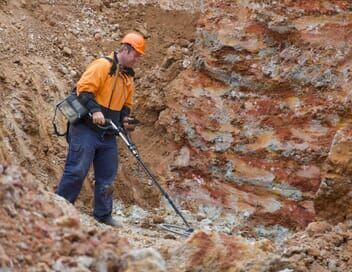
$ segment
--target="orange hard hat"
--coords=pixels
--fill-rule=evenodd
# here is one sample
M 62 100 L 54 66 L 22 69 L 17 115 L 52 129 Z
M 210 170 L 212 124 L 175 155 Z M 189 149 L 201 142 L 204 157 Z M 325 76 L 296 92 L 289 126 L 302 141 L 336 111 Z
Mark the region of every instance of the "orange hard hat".
M 145 41 L 142 35 L 133 32 L 125 35 L 122 40 L 121 43 L 125 43 L 129 44 L 139 53 L 143 55 L 145 50 Z

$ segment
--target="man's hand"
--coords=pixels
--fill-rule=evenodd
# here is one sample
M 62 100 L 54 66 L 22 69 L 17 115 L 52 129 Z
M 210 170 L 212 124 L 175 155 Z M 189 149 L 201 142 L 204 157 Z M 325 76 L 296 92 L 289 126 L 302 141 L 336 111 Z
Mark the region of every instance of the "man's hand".
M 105 119 L 104 116 L 102 112 L 94 112 L 92 115 L 93 124 L 102 125 L 106 124 L 105 123 Z
M 135 119 L 130 117 L 124 117 L 123 122 L 123 126 L 126 130 L 130 131 L 134 131 L 135 128 L 137 123 Z

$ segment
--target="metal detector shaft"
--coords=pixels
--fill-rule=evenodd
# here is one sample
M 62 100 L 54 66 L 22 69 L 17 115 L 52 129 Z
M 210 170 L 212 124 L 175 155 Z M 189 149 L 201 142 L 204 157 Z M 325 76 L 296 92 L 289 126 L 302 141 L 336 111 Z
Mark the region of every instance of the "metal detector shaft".
M 124 142 L 130 151 L 134 156 L 154 183 L 158 188 L 163 195 L 168 201 L 169 203 L 175 211 L 182 219 L 185 224 L 189 229 L 189 230 L 193 230 L 189 223 L 186 220 L 182 214 L 176 206 L 168 194 L 163 188 L 145 165 L 141 159 L 138 151 L 135 146 L 128 138 L 124 133 L 124 130 L 120 127 L 116 126 L 111 120 L 109 120 L 111 125 L 118 133 L 120 137 Z
M 188 228 L 192 228 L 191 227 L 182 214 L 179 210 L 175 205 L 171 198 L 170 198 L 168 194 L 161 186 L 156 180 L 149 170 L 144 164 L 140 157 L 136 157 L 136 158 L 140 164 L 148 174 L 151 179 L 152 179 L 154 183 L 158 188 L 164 196 L 168 201 L 175 211 L 182 219 L 185 224 Z

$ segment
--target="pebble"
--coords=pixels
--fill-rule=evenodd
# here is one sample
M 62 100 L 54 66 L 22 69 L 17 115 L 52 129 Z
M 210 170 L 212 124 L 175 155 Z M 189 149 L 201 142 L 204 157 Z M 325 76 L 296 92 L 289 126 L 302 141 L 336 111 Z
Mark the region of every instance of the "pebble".
M 65 75 L 69 73 L 68 69 L 63 65 L 59 64 L 58 66 L 58 70 L 63 74 Z
M 120 38 L 120 33 L 113 33 L 111 37 L 113 40 L 119 40 Z
M 24 250 L 28 249 L 28 245 L 27 244 L 23 242 L 20 242 L 16 244 L 17 248 L 22 249 L 20 250 Z
M 139 25 L 136 30 L 144 36 L 145 38 L 149 38 L 150 36 L 150 35 L 146 28 L 148 27 L 145 25 Z
M 117 32 L 115 31 L 119 30 L 120 26 L 119 24 L 116 24 L 112 25 L 112 26 L 111 30 Z
M 202 213 L 198 213 L 196 216 L 197 221 L 201 221 L 207 218 L 206 215 L 207 214 Z
M 70 48 L 66 47 L 64 47 L 63 50 L 64 55 L 68 56 L 72 56 L 72 50 Z
M 176 240 L 177 238 L 175 235 L 171 234 L 167 234 L 162 237 L 165 239 L 167 239 Z
M 77 258 L 77 262 L 83 266 L 86 267 L 90 267 L 92 264 L 94 260 L 93 258 L 86 256 L 80 256 Z
M 337 264 L 336 260 L 330 260 L 328 264 L 329 271 L 330 271 L 332 272 L 337 270 Z
M 164 223 L 164 221 L 165 221 L 163 217 L 159 215 L 153 215 L 152 222 L 156 224 Z
M 74 70 L 71 70 L 70 73 L 71 76 L 73 77 L 77 76 L 78 73 Z
M 99 32 L 98 32 L 94 34 L 94 39 L 97 41 L 101 41 L 103 38 L 102 34 Z

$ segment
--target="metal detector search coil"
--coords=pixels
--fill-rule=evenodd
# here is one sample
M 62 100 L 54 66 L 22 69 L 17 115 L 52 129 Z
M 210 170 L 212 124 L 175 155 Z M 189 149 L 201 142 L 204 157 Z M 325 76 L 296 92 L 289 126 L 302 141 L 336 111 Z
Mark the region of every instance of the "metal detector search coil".
M 72 92 L 71 94 L 67 96 L 67 97 L 57 104 L 57 107 L 68 120 L 71 124 L 75 123 L 84 116 L 88 113 L 88 110 L 82 105 L 77 96 L 76 93 Z

